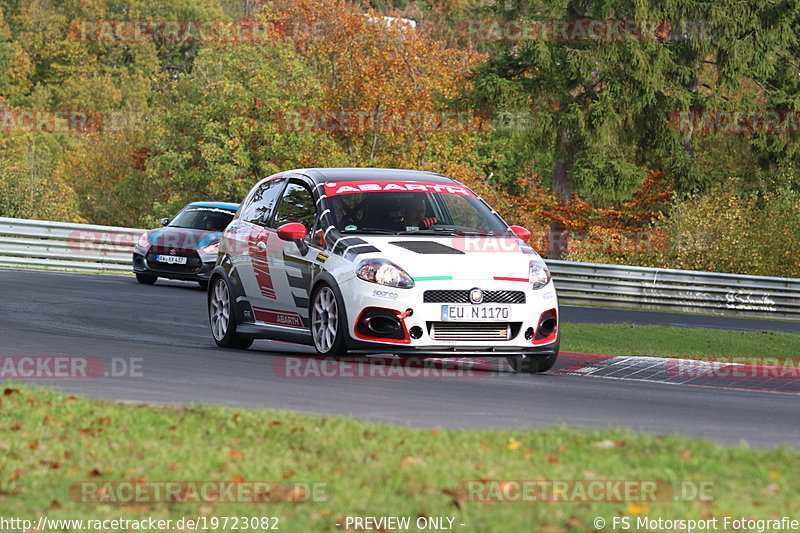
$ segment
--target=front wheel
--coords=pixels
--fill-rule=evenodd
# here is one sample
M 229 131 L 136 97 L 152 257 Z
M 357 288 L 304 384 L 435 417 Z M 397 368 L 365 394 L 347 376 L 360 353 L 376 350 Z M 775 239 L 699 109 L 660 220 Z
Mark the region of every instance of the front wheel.
M 345 342 L 345 320 L 343 308 L 333 289 L 325 283 L 317 288 L 312 299 L 311 310 L 311 331 L 314 344 L 318 354 L 327 356 L 332 355 L 346 355 Z
M 556 341 L 554 348 L 554 354 L 550 355 L 533 355 L 507 356 L 508 364 L 518 373 L 541 373 L 550 370 L 554 365 L 558 357 L 560 346 L 560 339 Z
M 219 276 L 214 282 L 209 298 L 209 316 L 212 334 L 216 344 L 221 347 L 245 349 L 250 347 L 255 340 L 237 335 L 235 315 L 231 305 L 230 292 L 226 280 Z

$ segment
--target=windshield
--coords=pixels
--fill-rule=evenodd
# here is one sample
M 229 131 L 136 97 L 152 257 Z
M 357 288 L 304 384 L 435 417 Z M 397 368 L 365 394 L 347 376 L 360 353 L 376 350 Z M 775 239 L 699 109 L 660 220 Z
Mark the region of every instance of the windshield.
M 329 196 L 327 203 L 335 221 L 334 226 L 343 233 L 408 234 L 505 234 L 508 230 L 504 223 L 477 197 L 445 193 L 429 192 L 362 192 Z
M 195 229 L 221 232 L 226 228 L 233 218 L 235 212 L 224 209 L 211 207 L 192 206 L 188 206 L 181 211 L 168 225 L 168 227 L 173 227 Z

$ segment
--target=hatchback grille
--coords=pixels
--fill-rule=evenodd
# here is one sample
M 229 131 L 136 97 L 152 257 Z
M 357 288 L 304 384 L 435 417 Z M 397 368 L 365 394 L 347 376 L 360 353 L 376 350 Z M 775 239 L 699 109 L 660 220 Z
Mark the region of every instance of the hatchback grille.
M 428 290 L 423 292 L 423 303 L 470 303 L 469 294 L 470 290 Z M 497 291 L 484 291 L 483 303 L 496 303 L 519 304 L 524 304 L 526 301 L 525 293 L 521 291 L 516 291 L 501 290 Z
M 444 322 L 443 322 L 431 322 L 430 334 L 432 339 L 442 341 L 505 341 L 513 338 L 511 323 L 505 323 Z
M 156 253 L 148 253 L 146 256 L 149 268 L 154 271 L 158 271 L 176 273 L 192 273 L 197 271 L 202 267 L 203 263 L 198 254 L 194 251 L 189 252 L 183 251 L 177 255 L 187 256 L 187 264 L 180 264 L 164 263 L 156 261 Z

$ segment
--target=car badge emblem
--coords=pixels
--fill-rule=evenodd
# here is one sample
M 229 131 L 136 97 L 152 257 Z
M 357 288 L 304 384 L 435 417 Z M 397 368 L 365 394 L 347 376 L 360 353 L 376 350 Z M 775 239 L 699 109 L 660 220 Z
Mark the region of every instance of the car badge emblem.
M 176 249 L 172 248 L 169 251 L 170 255 L 176 255 L 177 252 Z
M 483 292 L 480 288 L 475 288 L 470 291 L 469 295 L 470 301 L 474 304 L 479 304 L 483 302 L 484 296 Z

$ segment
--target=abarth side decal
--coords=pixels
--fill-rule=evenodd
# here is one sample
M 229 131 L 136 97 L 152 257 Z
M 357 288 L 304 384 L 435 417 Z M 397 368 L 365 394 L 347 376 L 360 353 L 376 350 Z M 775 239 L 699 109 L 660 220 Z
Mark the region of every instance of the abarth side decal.
M 303 327 L 303 322 L 301 318 L 297 313 L 287 312 L 265 308 L 257 307 L 253 307 L 256 320 L 265 323 L 293 327 Z
M 300 296 L 293 291 L 291 293 L 295 306 L 302 309 L 308 308 L 309 300 L 309 289 L 311 284 L 312 276 L 310 266 L 311 264 L 307 261 L 296 257 L 290 256 L 284 253 L 283 258 L 287 268 L 287 278 L 289 286 L 293 289 L 299 289 L 304 294 Z M 293 275 L 288 268 L 297 269 L 299 275 Z

